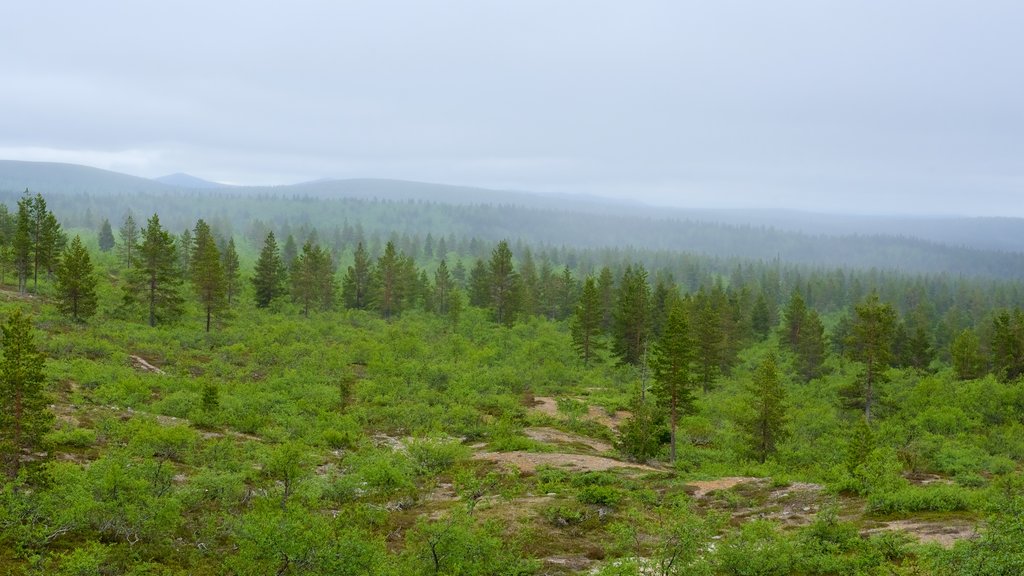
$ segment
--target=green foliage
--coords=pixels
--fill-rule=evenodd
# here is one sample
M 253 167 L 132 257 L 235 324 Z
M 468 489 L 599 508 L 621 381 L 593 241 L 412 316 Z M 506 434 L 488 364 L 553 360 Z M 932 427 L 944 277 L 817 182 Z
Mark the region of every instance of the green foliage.
M 785 402 L 785 393 L 777 369 L 774 355 L 769 354 L 759 366 L 747 391 L 747 399 L 750 415 L 741 424 L 752 452 L 757 460 L 763 464 L 769 456 L 775 453 L 778 444 L 786 439 L 789 433 L 787 427 L 788 420 Z
M 178 265 L 177 250 L 172 236 L 162 228 L 158 216 L 154 213 L 141 233 L 143 240 L 132 260 L 132 264 L 124 290 L 124 304 L 131 306 L 140 303 L 147 311 L 148 323 L 151 327 L 177 319 L 182 312 L 182 299 L 178 292 L 181 281 L 181 272 Z
M 693 387 L 695 383 L 694 364 L 697 356 L 694 338 L 690 331 L 686 312 L 681 305 L 676 305 L 670 312 L 661 336 L 655 346 L 651 365 L 655 381 L 655 385 L 652 390 L 660 406 L 668 416 L 671 437 L 670 444 L 670 461 L 675 463 L 677 440 L 676 435 L 679 418 L 693 412 L 694 400 Z
M 41 449 L 44 436 L 51 429 L 54 418 L 48 409 L 48 401 L 44 389 L 45 377 L 43 372 L 44 358 L 37 348 L 30 318 L 22 313 L 20 309 L 15 309 L 2 327 L 3 356 L 0 360 L 0 463 L 9 478 L 15 478 L 25 462 Z
M 225 275 L 220 253 L 216 245 L 212 232 L 206 222 L 200 219 L 195 225 L 193 243 L 188 249 L 191 251 L 189 274 L 200 305 L 204 312 L 206 333 L 210 331 L 212 317 L 220 317 L 222 313 L 227 307 L 227 292 Z
M 56 269 L 56 290 L 58 302 L 58 309 L 64 314 L 77 321 L 89 318 L 95 314 L 97 307 L 96 287 L 97 283 L 90 257 L 79 236 L 76 236 L 64 253 Z
M 255 291 L 255 301 L 257 308 L 267 308 L 272 301 L 285 293 L 285 284 L 287 273 L 273 232 L 269 232 L 266 237 L 258 259 L 256 263 L 252 281 Z

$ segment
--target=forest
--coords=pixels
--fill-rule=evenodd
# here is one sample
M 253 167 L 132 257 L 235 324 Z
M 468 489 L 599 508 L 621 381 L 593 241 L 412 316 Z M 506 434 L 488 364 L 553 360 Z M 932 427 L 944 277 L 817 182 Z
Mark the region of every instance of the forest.
M 402 200 L 127 194 L 118 196 L 24 191 L 0 208 L 0 465 L 0 572 L 21 575 L 623 575 L 996 575 L 1024 573 L 1024 306 L 1021 255 L 881 236 L 816 239 L 775 230 L 560 211 L 552 208 Z M 790 258 L 775 248 L 791 242 Z

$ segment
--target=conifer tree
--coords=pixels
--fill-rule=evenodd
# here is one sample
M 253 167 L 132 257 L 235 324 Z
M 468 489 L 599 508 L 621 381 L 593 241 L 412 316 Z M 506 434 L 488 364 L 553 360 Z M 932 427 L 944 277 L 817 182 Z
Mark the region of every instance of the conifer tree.
M 886 371 L 891 366 L 893 340 L 896 330 L 897 316 L 893 306 L 881 303 L 876 292 L 854 307 L 855 313 L 847 343 L 850 358 L 863 364 L 863 371 L 853 386 L 843 391 L 843 395 L 851 407 L 863 407 L 865 419 L 870 422 L 872 415 L 872 409 L 878 394 L 878 387 L 884 380 Z
M 514 322 L 519 308 L 520 290 L 519 277 L 513 266 L 512 254 L 507 241 L 503 239 L 492 252 L 490 263 L 487 270 L 489 282 L 489 306 L 493 319 L 498 323 L 510 327 Z
M 704 392 L 708 392 L 721 372 L 723 363 L 723 350 L 724 334 L 722 328 L 722 315 L 715 301 L 715 294 L 701 289 L 692 301 L 693 330 L 696 343 L 696 355 L 698 379 Z
M 139 241 L 139 230 L 137 225 L 131 212 L 128 212 L 119 230 L 120 240 L 120 253 L 125 265 L 126 269 L 130 270 L 134 267 Z
M 126 305 L 142 303 L 148 311 L 148 324 L 155 327 L 158 322 L 172 321 L 181 315 L 182 298 L 179 293 L 181 274 L 174 237 L 161 226 L 158 215 L 154 214 L 148 221 L 146 227 L 141 231 L 142 243 L 138 246 L 137 255 L 133 256 L 134 266 L 125 285 L 124 301 Z
M 769 354 L 762 362 L 757 369 L 747 391 L 747 400 L 751 409 L 751 416 L 741 423 L 753 453 L 760 463 L 764 463 L 768 457 L 776 451 L 777 444 L 786 438 L 788 433 L 786 428 L 787 420 L 785 401 L 785 392 L 779 378 L 774 355 Z
M 602 315 L 602 331 L 606 333 L 611 332 L 614 313 L 615 295 L 614 277 L 609 267 L 604 265 L 600 272 L 597 281 L 597 287 L 601 301 Z
M 488 306 L 490 295 L 490 281 L 486 263 L 481 259 L 478 258 L 469 274 L 468 284 L 469 294 L 469 303 L 474 306 L 483 308 Z
M 755 302 L 751 317 L 751 326 L 758 340 L 764 340 L 769 334 L 771 330 L 771 312 L 766 297 L 762 291 Z
M 791 295 L 790 300 L 784 312 L 784 326 L 783 341 L 794 353 L 798 350 L 804 323 L 806 319 L 807 312 L 807 308 L 802 296 L 798 290 L 794 290 Z
M 224 280 L 226 303 L 230 307 L 241 289 L 240 266 L 235 244 L 233 237 L 230 237 L 221 252 L 222 256 L 222 266 L 224 273 Z
M 255 293 L 255 303 L 258 308 L 265 308 L 270 305 L 271 301 L 285 293 L 285 283 L 287 275 L 273 231 L 267 234 L 256 264 L 252 281 Z
M 24 196 L 18 200 L 18 211 L 16 219 L 16 228 L 13 243 L 13 255 L 14 267 L 18 277 L 19 292 L 23 293 L 27 292 L 27 282 L 32 270 L 32 242 L 31 229 L 32 225 L 30 209 L 31 199 L 28 195 L 27 189 Z
M 951 345 L 950 350 L 954 371 L 958 379 L 965 380 L 976 378 L 982 374 L 982 360 L 979 339 L 972 329 L 965 329 L 956 336 Z
M 43 356 L 36 347 L 30 319 L 16 307 L 2 328 L 3 338 L 3 355 L 0 361 L 0 459 L 9 478 L 15 478 L 21 468 L 24 455 L 37 452 L 41 449 L 44 435 L 52 428 L 54 417 L 48 409 L 49 403 L 44 394 Z
M 177 252 L 180 260 L 179 264 L 179 268 L 186 273 L 190 273 L 192 269 L 191 260 L 194 252 L 195 244 L 192 231 L 186 228 L 177 239 Z
M 373 283 L 372 270 L 369 257 L 363 243 L 359 242 L 354 252 L 354 263 L 347 269 L 342 286 L 342 297 L 345 307 L 351 309 L 366 309 L 370 306 Z
M 632 396 L 629 406 L 630 417 L 621 424 L 618 430 L 619 434 L 616 444 L 617 449 L 631 459 L 640 462 L 646 462 L 658 455 L 661 445 L 661 438 L 664 431 L 663 414 L 651 399 L 649 399 L 638 389 Z
M 196 223 L 192 240 L 192 253 L 189 259 L 191 266 L 189 273 L 191 281 L 200 305 L 205 315 L 205 331 L 210 332 L 212 318 L 221 314 L 227 308 L 225 278 L 220 254 L 211 230 L 206 222 L 201 219 Z
M 455 285 L 444 258 L 442 258 L 434 274 L 434 281 L 432 295 L 432 309 L 437 313 L 444 316 L 448 314 L 450 305 L 452 292 L 455 290 Z
M 293 264 L 291 272 L 292 299 L 301 305 L 303 315 L 308 316 L 311 309 L 315 307 L 324 310 L 328 309 L 332 306 L 335 296 L 334 267 L 329 254 L 323 248 L 308 241 L 304 245 L 302 251 Z
M 66 250 L 56 270 L 56 289 L 58 309 L 64 314 L 76 321 L 86 319 L 95 314 L 97 306 L 96 286 L 97 282 L 89 254 L 77 235 Z
M 392 241 L 388 241 L 381 256 L 378 260 L 374 270 L 375 283 L 375 293 L 372 299 L 374 306 L 384 319 L 389 319 L 400 312 L 406 286 L 403 281 L 402 258 L 397 252 L 395 245 Z
M 99 247 L 102 252 L 108 252 L 114 248 L 115 244 L 115 240 L 111 225 L 108 219 L 104 218 L 103 222 L 102 222 L 98 238 L 99 243 Z
M 1024 311 L 1017 309 L 1012 311 L 1004 310 L 998 313 L 992 321 L 991 352 L 993 368 L 996 374 L 1004 381 L 1013 381 L 1024 375 Z
M 799 342 L 796 351 L 798 370 L 804 381 L 809 381 L 821 376 L 826 353 L 826 347 L 824 327 L 817 312 L 813 310 L 808 310 L 804 319 Z
M 582 292 L 570 325 L 572 339 L 577 352 L 583 360 L 584 365 L 588 365 L 600 346 L 598 339 L 601 332 L 602 312 L 600 297 L 594 278 L 589 276 L 585 281 Z
M 290 271 L 295 260 L 298 256 L 298 247 L 295 238 L 291 233 L 286 238 L 282 253 L 282 257 L 285 268 Z
M 670 460 L 674 463 L 676 459 L 677 427 L 680 418 L 693 410 L 695 343 L 688 324 L 687 314 L 682 305 L 675 305 L 670 312 L 660 339 L 656 342 L 651 364 L 655 382 L 653 393 L 668 416 L 670 428 Z
M 67 243 L 67 239 L 53 212 L 47 211 L 44 217 L 38 248 L 40 265 L 46 273 L 48 280 L 52 280 L 54 272 L 59 262 L 61 254 Z
M 621 279 L 615 306 L 613 350 L 623 363 L 638 365 L 644 360 L 651 325 L 650 312 L 650 288 L 647 282 L 647 271 L 640 265 L 635 269 L 628 265 Z

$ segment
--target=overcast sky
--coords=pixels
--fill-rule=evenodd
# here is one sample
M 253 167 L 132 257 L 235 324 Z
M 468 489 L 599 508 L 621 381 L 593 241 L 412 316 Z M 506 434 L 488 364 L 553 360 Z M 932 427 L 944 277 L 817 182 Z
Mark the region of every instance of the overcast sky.
M 697 207 L 773 207 L 831 211 L 1024 215 L 1024 1 L 919 0 L 575 1 L 539 0 L 441 2 L 428 0 L 354 2 L 166 1 L 35 1 L 7 3 L 0 11 L 0 158 L 75 162 L 150 177 L 181 171 L 215 180 L 248 184 L 289 183 L 325 177 L 384 177 L 540 191 L 586 193 Z

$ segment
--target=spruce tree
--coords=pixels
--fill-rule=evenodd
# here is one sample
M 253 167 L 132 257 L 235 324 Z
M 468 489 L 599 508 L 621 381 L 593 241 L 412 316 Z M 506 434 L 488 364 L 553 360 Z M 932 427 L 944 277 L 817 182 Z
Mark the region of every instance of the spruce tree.
M 210 332 L 212 318 L 220 315 L 227 306 L 224 270 L 221 261 L 221 257 L 212 233 L 208 225 L 204 220 L 200 219 L 196 223 L 192 237 L 192 253 L 189 259 L 191 266 L 189 273 L 190 278 L 197 297 L 205 316 L 205 331 Z
M 432 295 L 432 309 L 437 313 L 443 316 L 448 314 L 451 300 L 452 293 L 455 289 L 455 285 L 447 266 L 446 259 L 442 258 L 434 274 L 434 281 Z
M 400 312 L 407 285 L 403 280 L 403 258 L 398 254 L 394 243 L 389 240 L 385 247 L 384 252 L 378 260 L 374 269 L 374 295 L 372 299 L 374 307 L 384 319 L 389 319 Z
M 489 282 L 489 307 L 494 321 L 505 326 L 511 326 L 514 322 L 519 308 L 520 294 L 520 285 L 518 273 L 515 271 L 512 260 L 512 254 L 507 241 L 503 239 L 492 252 L 491 259 L 487 270 Z
M 128 211 L 119 230 L 120 241 L 120 254 L 126 269 L 130 270 L 134 267 L 137 254 L 139 239 L 139 230 L 132 213 Z
M 716 304 L 714 292 L 709 293 L 702 288 L 694 298 L 692 304 L 693 330 L 696 342 L 696 354 L 698 378 L 704 392 L 708 392 L 722 371 L 725 336 L 722 327 L 722 312 Z
M 294 237 L 291 233 L 286 238 L 282 253 L 282 258 L 285 268 L 290 271 L 294 262 L 298 256 L 298 246 Z
M 56 293 L 58 309 L 64 314 L 76 321 L 87 319 L 96 313 L 97 305 L 96 287 L 97 281 L 89 254 L 77 235 L 66 250 L 56 270 Z
M 469 303 L 474 306 L 483 308 L 488 306 L 490 295 L 490 281 L 486 263 L 481 259 L 478 258 L 469 274 L 468 286 L 469 290 Z
M 644 360 L 651 324 L 650 312 L 651 306 L 650 288 L 647 282 L 647 271 L 640 265 L 635 269 L 627 265 L 620 282 L 614 312 L 614 329 L 613 350 L 622 363 L 638 365 Z
M 826 353 L 826 344 L 823 323 L 815 310 L 808 310 L 804 319 L 800 337 L 796 350 L 798 372 L 804 381 L 810 381 L 822 375 Z
M 682 305 L 677 305 L 672 308 L 665 323 L 662 335 L 655 345 L 651 364 L 655 382 L 653 392 L 661 406 L 668 414 L 670 429 L 670 459 L 674 463 L 676 459 L 677 433 L 677 425 L 680 418 L 693 410 L 694 397 L 693 390 L 695 381 L 694 364 L 696 353 L 694 340 L 688 323 L 687 314 Z
M 615 307 L 615 288 L 614 277 L 609 266 L 604 266 L 600 271 L 597 282 L 597 287 L 601 303 L 602 313 L 602 331 L 606 333 L 611 333 Z
M 354 252 L 354 263 L 348 267 L 342 283 L 342 299 L 345 307 L 351 309 L 365 309 L 369 307 L 371 299 L 371 293 L 373 285 L 372 270 L 368 254 L 362 242 L 359 242 Z
M 193 235 L 191 230 L 185 229 L 177 239 L 177 251 L 179 258 L 179 268 L 189 274 L 192 268 L 191 261 L 195 246 Z
M 55 216 L 52 212 L 47 211 L 44 217 L 38 248 L 40 265 L 45 272 L 48 280 L 52 280 L 54 272 L 59 262 L 61 254 L 67 243 L 67 238 Z
M 586 366 L 599 348 L 599 339 L 603 314 L 600 297 L 595 280 L 592 276 L 585 280 L 580 298 L 570 324 L 571 334 L 574 346 Z
M 747 391 L 747 399 L 751 414 L 741 424 L 753 454 L 760 463 L 764 463 L 768 457 L 776 451 L 777 444 L 786 438 L 788 433 L 786 428 L 787 420 L 785 401 L 785 392 L 780 380 L 774 355 L 769 354 L 758 367 Z
M 954 339 L 950 347 L 950 353 L 954 370 L 958 379 L 965 380 L 976 378 L 981 375 L 983 362 L 981 355 L 980 342 L 974 331 L 970 329 L 964 329 Z
M 252 279 L 255 295 L 255 303 L 258 308 L 265 308 L 270 305 L 271 301 L 285 293 L 285 284 L 287 275 L 273 231 L 267 234 L 255 267 L 254 274 Z
M 182 299 L 179 293 L 182 272 L 178 267 L 178 260 L 174 237 L 162 228 L 158 217 L 155 213 L 148 221 L 146 226 L 141 232 L 142 242 L 133 258 L 134 264 L 124 288 L 124 301 L 127 306 L 142 302 L 148 312 L 148 324 L 155 327 L 158 322 L 172 321 L 181 315 Z
M 2 328 L 3 338 L 3 356 L 0 360 L 0 459 L 9 478 L 15 478 L 22 466 L 23 456 L 40 451 L 42 447 L 43 437 L 52 427 L 54 416 L 48 409 L 48 401 L 44 394 L 43 356 L 36 347 L 30 319 L 16 307 Z
M 308 316 L 310 311 L 314 308 L 325 310 L 332 306 L 335 295 L 334 271 L 333 264 L 329 254 L 322 248 L 307 241 L 304 245 L 302 251 L 293 264 L 291 271 L 291 284 L 293 300 L 301 305 L 303 315 Z
M 766 297 L 762 291 L 755 302 L 751 315 L 751 327 L 758 340 L 763 340 L 768 337 L 771 330 L 771 312 Z
M 115 244 L 115 240 L 111 225 L 108 219 L 104 218 L 103 222 L 102 222 L 98 238 L 99 242 L 99 247 L 102 252 L 108 252 L 114 248 Z
M 27 292 L 27 284 L 32 268 L 32 240 L 31 229 L 32 225 L 30 209 L 31 199 L 28 195 L 27 189 L 24 196 L 17 201 L 18 210 L 16 220 L 16 228 L 13 243 L 13 255 L 14 267 L 18 277 L 18 284 L 19 292 L 23 293 Z
M 854 307 L 855 312 L 847 342 L 847 353 L 852 360 L 859 362 L 863 365 L 863 370 L 853 386 L 841 391 L 849 406 L 863 408 L 865 419 L 870 422 L 872 415 L 872 410 L 878 395 L 878 386 L 884 381 L 886 372 L 891 365 L 893 357 L 892 350 L 897 321 L 897 314 L 891 305 L 881 303 L 875 292 Z
M 226 302 L 230 308 L 241 289 L 240 266 L 235 244 L 233 237 L 230 237 L 221 252 L 222 256 L 222 266 L 224 273 L 224 279 Z

